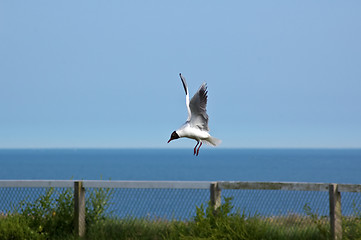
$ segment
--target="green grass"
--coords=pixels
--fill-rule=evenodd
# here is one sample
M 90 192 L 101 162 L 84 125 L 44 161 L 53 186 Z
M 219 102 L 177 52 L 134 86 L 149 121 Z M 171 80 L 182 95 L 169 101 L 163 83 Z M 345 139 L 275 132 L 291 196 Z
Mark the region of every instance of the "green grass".
M 148 218 L 133 218 L 119 219 L 106 217 L 105 212 L 109 206 L 112 191 L 105 189 L 95 189 L 88 197 L 86 203 L 86 220 L 87 226 L 86 239 L 150 239 L 154 240 L 161 239 L 232 239 L 312 239 L 330 239 L 329 223 L 327 217 L 319 216 L 311 210 L 309 206 L 304 207 L 305 215 L 290 214 L 286 216 L 275 216 L 271 217 L 251 216 L 239 211 L 234 212 L 231 202 L 232 198 L 226 198 L 220 208 L 216 211 L 208 204 L 197 207 L 195 216 L 191 219 L 186 221 Z M 5 239 L 56 239 L 74 240 L 78 239 L 73 232 L 73 198 L 71 190 L 65 190 L 57 193 L 52 188 L 33 202 L 22 201 L 17 208 L 10 213 L 0 215 L 0 240 Z M 354 217 L 343 217 L 343 239 L 361 239 L 361 214 L 356 209 Z

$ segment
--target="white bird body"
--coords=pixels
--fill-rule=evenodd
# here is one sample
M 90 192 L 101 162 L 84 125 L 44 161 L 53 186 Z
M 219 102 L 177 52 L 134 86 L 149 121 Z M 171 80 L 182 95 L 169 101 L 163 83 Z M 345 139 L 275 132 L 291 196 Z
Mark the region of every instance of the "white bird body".
M 206 83 L 203 83 L 199 89 L 194 95 L 190 102 L 189 98 L 189 94 L 187 84 L 183 76 L 179 73 L 186 95 L 186 105 L 188 113 L 188 117 L 186 122 L 178 129 L 172 133 L 168 143 L 172 140 L 180 138 L 185 137 L 196 140 L 197 144 L 194 149 L 194 155 L 198 155 L 200 147 L 202 146 L 202 142 L 215 146 L 219 145 L 222 141 L 213 137 L 209 134 L 208 121 L 208 115 L 206 111 L 207 99 L 207 88 Z M 196 147 L 200 144 L 198 148 Z
M 176 131 L 180 138 L 181 137 L 187 137 L 198 141 L 203 140 L 205 140 L 210 137 L 210 134 L 208 132 L 200 130 L 200 129 L 192 127 L 190 125 L 187 121 L 182 127 L 177 130 Z

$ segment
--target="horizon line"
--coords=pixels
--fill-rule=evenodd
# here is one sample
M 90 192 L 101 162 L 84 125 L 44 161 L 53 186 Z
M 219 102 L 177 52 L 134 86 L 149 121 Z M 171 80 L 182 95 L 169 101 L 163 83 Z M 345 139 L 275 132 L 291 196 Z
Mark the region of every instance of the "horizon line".
M 190 149 L 187 147 L 173 147 L 169 148 L 159 147 L 4 147 L 0 147 L 0 150 L 125 150 L 138 149 L 153 150 L 151 149 L 158 150 L 173 150 Z M 240 150 L 255 149 L 267 149 L 271 150 L 273 149 L 278 150 L 276 149 L 283 150 L 300 150 L 304 149 L 305 150 L 309 149 L 310 150 L 315 149 L 315 150 L 319 149 L 332 150 L 332 149 L 337 150 L 348 150 L 346 149 L 355 150 L 361 150 L 361 147 L 219 147 L 215 148 L 208 148 L 214 150 L 220 149 L 218 150 L 230 150 L 235 149 Z

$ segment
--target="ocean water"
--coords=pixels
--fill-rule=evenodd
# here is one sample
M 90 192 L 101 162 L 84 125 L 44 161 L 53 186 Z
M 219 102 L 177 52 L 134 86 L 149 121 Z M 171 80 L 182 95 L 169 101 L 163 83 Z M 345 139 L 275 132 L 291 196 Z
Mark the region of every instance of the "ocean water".
M 347 183 L 361 184 L 361 149 L 220 149 L 202 148 L 198 157 L 193 156 L 193 149 L 33 149 L 29 150 L 13 149 L 0 149 L 0 179 L 53 179 L 68 180 L 73 179 L 96 180 L 177 180 L 200 181 L 268 181 Z

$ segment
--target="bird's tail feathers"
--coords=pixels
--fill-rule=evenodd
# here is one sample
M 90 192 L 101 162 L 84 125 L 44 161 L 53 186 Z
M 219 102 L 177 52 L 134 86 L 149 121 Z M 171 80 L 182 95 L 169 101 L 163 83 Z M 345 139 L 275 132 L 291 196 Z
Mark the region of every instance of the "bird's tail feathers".
M 209 145 L 216 146 L 220 145 L 222 141 L 219 139 L 211 136 L 209 137 L 205 140 L 202 140 Z

